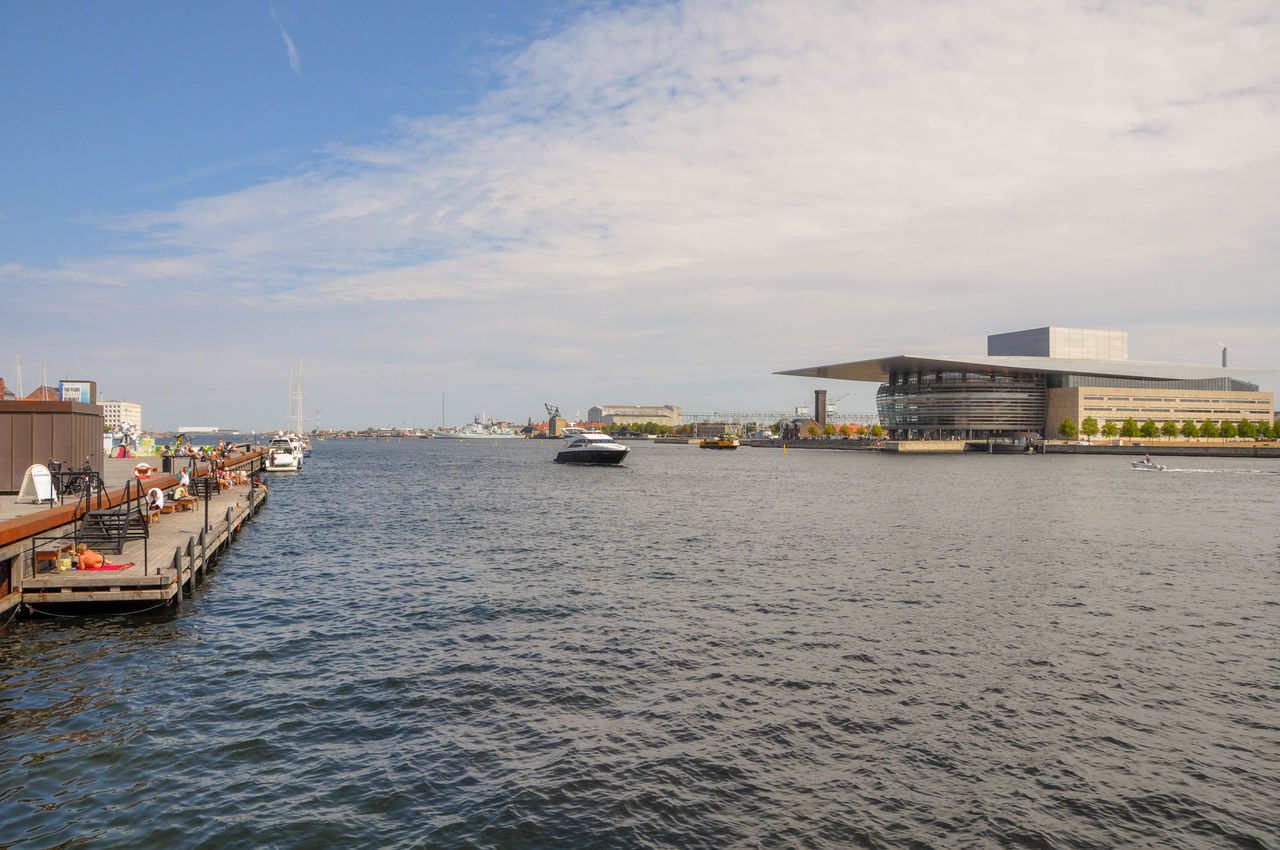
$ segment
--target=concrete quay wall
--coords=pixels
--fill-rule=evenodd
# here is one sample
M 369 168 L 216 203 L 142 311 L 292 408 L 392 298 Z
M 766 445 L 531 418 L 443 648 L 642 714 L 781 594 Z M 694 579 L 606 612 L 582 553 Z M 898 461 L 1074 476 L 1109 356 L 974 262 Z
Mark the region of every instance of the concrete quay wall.
M 811 449 L 853 451 L 868 451 L 906 453 L 957 453 L 972 449 L 966 449 L 966 442 L 961 440 L 870 441 L 835 439 L 801 439 L 803 440 L 772 441 L 772 445 L 781 445 L 788 449 Z M 758 445 L 770 441 L 754 441 L 751 445 Z
M 1084 445 L 1076 443 L 1050 442 L 1037 450 L 1046 453 L 1084 455 L 1108 455 L 1194 457 L 1263 458 L 1280 458 L 1280 442 L 1240 442 L 1172 443 L 1168 444 L 1135 442 L 1123 445 Z
M 1169 442 L 1147 442 L 1139 440 L 1116 445 L 1111 443 L 1087 445 L 1063 441 L 1043 441 L 1035 444 L 1035 453 L 1088 455 L 1141 456 L 1148 454 L 1155 456 L 1258 458 L 1280 458 L 1280 442 L 1253 442 L 1221 440 Z M 764 446 L 785 446 L 787 450 L 803 449 L 889 452 L 903 454 L 940 454 L 972 452 L 1008 454 L 1027 452 L 1026 446 L 1009 443 L 989 443 L 984 440 L 957 440 L 867 441 L 810 439 L 789 441 L 752 441 L 743 445 Z

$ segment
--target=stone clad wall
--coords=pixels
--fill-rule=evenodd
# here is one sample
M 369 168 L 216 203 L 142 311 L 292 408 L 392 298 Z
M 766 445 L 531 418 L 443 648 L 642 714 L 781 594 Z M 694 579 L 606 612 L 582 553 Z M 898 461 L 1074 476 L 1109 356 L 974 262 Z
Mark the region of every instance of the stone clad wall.
M 1170 420 L 1179 425 L 1188 420 L 1200 423 L 1206 419 L 1240 421 L 1243 417 L 1255 422 L 1274 419 L 1274 394 L 1266 392 L 1230 392 L 1223 390 L 1189 390 L 1111 387 L 1050 388 L 1046 422 L 1046 436 L 1056 437 L 1058 424 L 1068 416 L 1079 427 L 1084 417 L 1093 416 L 1101 426 L 1109 418 L 1118 424 L 1131 417 L 1140 424 L 1149 418 L 1160 424 Z

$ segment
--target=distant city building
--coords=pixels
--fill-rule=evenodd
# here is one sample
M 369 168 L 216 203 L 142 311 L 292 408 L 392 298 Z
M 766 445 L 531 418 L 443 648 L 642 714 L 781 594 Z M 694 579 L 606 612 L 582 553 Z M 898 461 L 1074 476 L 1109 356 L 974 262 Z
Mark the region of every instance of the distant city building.
M 12 390 L 7 387 L 3 378 L 0 378 L 0 401 L 11 400 L 16 400 L 16 395 Z
M 672 405 L 652 406 L 630 405 L 605 405 L 590 408 L 588 412 L 588 420 L 610 424 L 645 424 L 649 423 L 668 426 L 673 428 L 681 425 L 683 412 L 681 407 Z
M 127 422 L 133 425 L 140 434 L 142 430 L 142 409 L 140 404 L 123 401 L 106 400 L 99 403 L 104 410 L 104 426 L 113 430 L 123 422 Z
M 63 400 L 58 390 L 48 386 L 41 386 L 24 398 L 28 401 L 58 401 Z
M 1249 419 L 1256 422 L 1275 418 L 1274 395 L 1234 376 L 1245 374 L 1268 374 L 1276 370 L 1128 361 L 1128 332 L 1051 327 L 989 335 L 987 356 L 903 355 L 784 371 L 776 374 L 881 383 L 876 401 L 880 420 L 892 439 L 922 439 L 1055 436 L 1059 423 L 1068 418 L 1078 426 L 1086 417 L 1119 423 L 1129 418 L 1175 423 Z

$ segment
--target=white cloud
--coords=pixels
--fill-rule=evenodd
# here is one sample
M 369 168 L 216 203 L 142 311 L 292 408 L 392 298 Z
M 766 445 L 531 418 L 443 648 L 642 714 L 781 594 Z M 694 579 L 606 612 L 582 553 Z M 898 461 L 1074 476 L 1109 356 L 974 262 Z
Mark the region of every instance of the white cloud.
M 1186 332 L 1211 299 L 1257 363 L 1277 363 L 1274 224 L 1280 217 L 1280 52 L 1274 49 L 1280 22 L 1269 3 L 879 3 L 693 0 L 600 10 L 508 57 L 498 89 L 457 114 L 393 120 L 386 141 L 335 148 L 286 177 L 240 191 L 119 218 L 111 226 L 139 240 L 139 255 L 22 274 L 78 279 L 167 275 L 180 286 L 230 288 L 262 309 L 300 311 L 383 302 L 388 312 L 414 311 L 431 339 L 416 355 L 441 357 L 464 340 L 501 338 L 503 352 L 537 349 L 541 363 L 569 363 L 609 342 L 718 359 L 727 346 L 761 376 L 774 369 L 907 350 L 980 350 L 985 333 L 1051 323 L 1124 328 L 1158 338 Z M 1198 341 L 1184 336 L 1163 350 L 1168 359 L 1193 359 Z M 273 9 L 296 73 L 296 51 Z M 496 358 L 477 370 L 511 368 Z
M 301 73 L 300 60 L 298 52 L 291 38 L 273 5 L 270 11 L 273 20 L 279 29 L 287 50 L 290 67 L 294 74 L 300 77 Z

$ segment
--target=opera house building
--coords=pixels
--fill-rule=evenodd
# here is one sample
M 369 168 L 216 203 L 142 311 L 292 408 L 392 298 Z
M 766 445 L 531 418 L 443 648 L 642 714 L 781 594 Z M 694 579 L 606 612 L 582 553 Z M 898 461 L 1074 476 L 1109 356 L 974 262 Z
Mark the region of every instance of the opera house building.
M 891 439 L 970 439 L 1054 436 L 1061 421 L 1067 418 L 1078 425 L 1086 417 L 1119 423 L 1131 417 L 1139 423 L 1151 418 L 1156 424 L 1231 420 L 1271 421 L 1274 417 L 1274 395 L 1237 376 L 1272 373 L 1269 369 L 1231 369 L 1215 366 L 1132 361 L 1128 359 L 1128 332 L 1045 327 L 988 336 L 987 356 L 902 355 L 783 371 L 782 375 L 879 383 L 877 405 L 880 421 Z

